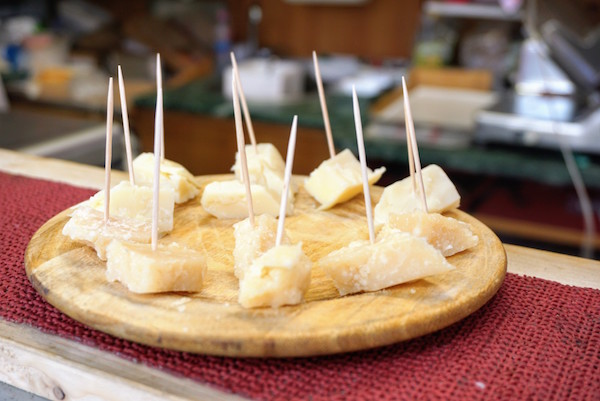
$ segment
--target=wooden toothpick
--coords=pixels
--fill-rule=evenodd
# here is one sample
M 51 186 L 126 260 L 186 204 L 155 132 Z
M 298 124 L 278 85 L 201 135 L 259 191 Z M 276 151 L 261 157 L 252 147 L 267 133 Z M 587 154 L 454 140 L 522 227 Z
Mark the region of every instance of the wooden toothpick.
M 163 95 L 162 72 L 160 55 L 161 54 L 157 53 L 156 67 L 157 83 L 157 95 L 156 106 L 157 112 L 155 113 L 159 115 L 158 110 L 160 107 L 160 114 L 161 118 L 159 128 L 160 126 L 161 146 L 160 151 L 160 155 L 161 161 L 165 159 L 164 131 L 164 120 L 163 99 Z
M 230 52 L 230 56 L 232 65 L 232 76 L 236 76 L 235 77 L 237 84 L 238 92 L 242 107 L 250 140 L 253 147 L 256 152 L 257 150 L 257 144 L 252 122 L 251 119 L 241 81 L 238 67 L 234 52 Z
M 284 179 L 280 204 L 279 217 L 276 238 L 276 246 L 280 246 L 283 235 L 285 219 L 286 215 L 288 196 L 290 185 L 291 175 L 294 159 L 296 141 L 297 127 L 297 115 L 295 115 L 293 119 L 287 151 Z
M 407 115 L 407 111 L 408 98 L 405 81 L 404 77 L 402 77 L 403 91 L 404 113 L 406 134 L 407 150 L 409 164 L 409 168 L 412 190 L 416 194 L 417 188 L 414 170 L 415 171 L 414 159 L 412 149 L 412 137 L 410 131 L 411 130 L 410 125 L 409 118 Z
M 237 89 L 238 82 L 234 73 L 232 75 L 232 96 L 234 112 L 235 123 L 237 144 L 241 167 L 242 169 L 242 179 L 245 186 L 249 219 L 251 226 L 254 227 L 254 214 L 250 180 L 248 171 L 244 137 L 242 119 Z
M 364 196 L 367 220 L 369 232 L 369 238 L 372 245 L 375 240 L 375 236 L 370 191 L 366 161 L 366 156 L 365 152 L 361 118 L 359 105 L 355 87 L 354 84 L 352 88 L 354 117 L 355 121 L 357 141 L 362 174 Z
M 160 124 L 162 121 L 162 115 L 163 111 L 162 108 L 157 108 L 155 118 L 154 147 L 154 160 L 153 183 L 152 223 L 151 244 L 153 252 L 157 249 L 158 235 L 159 213 L 160 170 L 162 142 L 163 139 L 161 133 Z
M 414 161 L 415 174 L 421 201 L 422 208 L 424 212 L 428 213 L 428 209 L 424 185 L 422 175 L 420 159 L 416 139 L 414 124 L 412 117 L 408 94 L 404 77 L 402 79 L 404 97 L 405 117 L 410 135 L 410 147 L 409 154 L 412 154 Z
M 114 100 L 113 99 L 113 79 L 111 76 L 109 79 L 107 99 L 106 139 L 105 152 L 105 191 L 104 224 L 108 222 L 110 215 L 110 197 L 111 175 L 112 149 L 112 139 L 113 117 Z
M 315 78 L 317 85 L 321 108 L 324 122 L 330 157 L 332 159 L 335 155 L 335 150 L 332 135 L 330 122 L 323 86 L 322 79 L 318 62 L 316 51 L 312 51 L 315 74 Z
M 132 162 L 132 155 L 130 135 L 130 130 L 126 98 L 124 83 L 121 66 L 118 64 L 118 79 L 120 99 L 121 107 L 121 111 L 123 123 L 126 152 L 127 162 L 129 177 L 131 185 L 135 185 L 135 179 L 133 167 Z

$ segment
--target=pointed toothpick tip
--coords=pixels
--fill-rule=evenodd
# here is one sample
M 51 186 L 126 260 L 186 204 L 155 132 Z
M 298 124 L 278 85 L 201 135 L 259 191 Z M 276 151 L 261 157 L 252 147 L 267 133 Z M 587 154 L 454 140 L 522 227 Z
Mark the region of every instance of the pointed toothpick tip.
M 130 128 L 129 124 L 127 103 L 126 98 L 124 82 L 121 65 L 118 65 L 117 69 L 118 71 L 118 80 L 120 100 L 122 118 L 126 152 L 127 164 L 130 183 L 131 185 L 135 185 L 135 177 L 133 169 L 132 160 L 132 156 Z
M 408 106 L 408 97 L 404 75 L 402 77 L 403 103 L 405 126 L 406 133 L 407 153 L 409 168 L 409 172 L 411 183 L 411 187 L 413 194 L 417 192 L 417 187 L 415 175 L 415 167 L 411 131 L 409 115 Z
M 110 217 L 110 197 L 111 175 L 112 149 L 113 112 L 114 107 L 113 90 L 113 77 L 110 77 L 108 85 L 107 98 L 106 125 L 106 134 L 105 157 L 105 188 L 104 186 L 105 194 L 104 217 L 104 223 L 106 224 Z
M 416 186 L 418 190 L 422 209 L 425 213 L 429 212 L 427 204 L 426 196 L 423 179 L 420 159 L 413 120 L 410 105 L 409 97 L 404 77 L 402 77 L 404 101 L 405 115 L 406 127 L 408 136 L 407 139 L 411 142 L 406 144 L 409 149 L 409 158 L 411 154 L 414 162 L 414 168 L 413 189 L 415 185 L 416 180 Z M 411 167 L 411 177 L 413 177 L 413 167 Z
M 283 237 L 285 220 L 287 208 L 288 198 L 290 190 L 290 184 L 294 159 L 295 150 L 297 133 L 297 122 L 298 118 L 296 114 L 293 119 L 287 150 L 284 177 L 284 181 L 282 191 L 280 203 L 279 217 L 276 238 L 276 246 L 280 245 Z
M 152 223 L 152 240 L 151 245 L 154 252 L 157 248 L 158 236 L 159 214 L 160 171 L 161 157 L 161 153 L 163 137 L 161 134 L 160 125 L 162 121 L 162 115 L 163 111 L 162 108 L 157 107 L 155 119 L 154 148 L 154 160 L 153 183 Z
M 236 81 L 237 93 L 239 96 L 239 100 L 241 103 L 242 110 L 248 133 L 250 140 L 255 152 L 258 152 L 256 138 L 251 117 L 243 89 L 236 59 L 234 52 L 230 52 L 230 56 L 232 64 L 232 77 L 235 77 Z
M 334 142 L 332 137 L 332 133 L 329 115 L 325 96 L 324 91 L 322 79 L 321 75 L 317 56 L 316 51 L 313 51 L 313 61 L 315 73 L 315 80 L 317 84 L 318 93 L 321 107 L 322 115 L 324 123 L 326 136 L 328 145 L 328 149 L 330 154 L 330 158 L 333 158 L 335 155 L 335 149 Z

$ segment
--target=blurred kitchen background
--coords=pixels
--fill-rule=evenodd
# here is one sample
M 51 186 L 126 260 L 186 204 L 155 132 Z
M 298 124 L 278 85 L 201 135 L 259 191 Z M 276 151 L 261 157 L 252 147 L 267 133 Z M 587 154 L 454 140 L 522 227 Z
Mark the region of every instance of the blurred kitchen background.
M 308 175 L 328 154 L 310 52 L 318 52 L 336 148 L 357 150 L 349 91 L 355 83 L 361 102 L 370 167 L 386 166 L 388 170 L 380 184 L 385 185 L 408 175 L 400 79 L 407 76 L 422 163 L 442 165 L 463 195 L 461 208 L 490 226 L 503 241 L 589 257 L 599 258 L 600 164 L 600 0 L 482 1 L 315 0 L 143 1 L 22 0 L 0 2 L 0 68 L 3 86 L 0 90 L 0 147 L 98 165 L 103 165 L 107 80 L 122 65 L 135 151 L 152 150 L 155 98 L 155 55 L 159 51 L 163 59 L 166 157 L 183 164 L 195 174 L 227 173 L 233 163 L 235 140 L 229 82 L 230 70 L 229 51 L 234 51 L 240 65 L 241 77 L 259 142 L 273 142 L 284 155 L 292 116 L 299 114 L 298 142 L 294 173 Z M 115 113 L 114 166 L 124 168 L 121 116 Z M 120 107 L 115 81 L 115 104 Z

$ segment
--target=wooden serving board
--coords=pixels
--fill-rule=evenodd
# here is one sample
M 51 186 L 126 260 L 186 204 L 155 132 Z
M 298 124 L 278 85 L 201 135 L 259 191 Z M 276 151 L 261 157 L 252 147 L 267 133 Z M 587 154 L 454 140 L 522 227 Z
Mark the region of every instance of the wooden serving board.
M 233 273 L 233 220 L 219 220 L 207 214 L 200 205 L 200 196 L 182 205 L 176 206 L 173 232 L 160 240 L 166 243 L 174 241 L 206 253 L 208 264 L 208 273 L 204 288 L 200 293 L 170 293 L 155 295 L 132 294 L 120 283 L 106 282 L 105 263 L 99 260 L 92 249 L 72 241 L 60 233 L 69 216 L 65 210 L 45 223 L 31 239 L 25 254 L 25 265 L 28 277 L 36 289 L 47 301 L 72 318 L 101 331 L 143 344 L 196 353 L 230 356 L 279 357 L 322 355 L 365 349 L 414 338 L 443 328 L 467 316 L 485 304 L 499 290 L 506 272 L 506 255 L 501 242 L 489 228 L 464 212 L 454 211 L 446 214 L 471 224 L 480 241 L 476 247 L 447 259 L 457 267 L 454 271 L 375 292 L 363 293 L 340 297 L 332 282 L 316 264 L 320 258 L 356 239 L 368 239 L 363 197 L 359 196 L 328 211 L 318 211 L 316 202 L 301 186 L 295 201 L 295 214 L 286 218 L 286 231 L 293 242 L 302 241 L 304 251 L 314 263 L 310 287 L 303 304 L 278 308 L 243 309 L 237 302 L 238 282 Z M 219 179 L 230 179 L 232 176 L 204 176 L 197 179 L 201 185 Z M 380 198 L 382 187 L 372 187 L 373 203 Z

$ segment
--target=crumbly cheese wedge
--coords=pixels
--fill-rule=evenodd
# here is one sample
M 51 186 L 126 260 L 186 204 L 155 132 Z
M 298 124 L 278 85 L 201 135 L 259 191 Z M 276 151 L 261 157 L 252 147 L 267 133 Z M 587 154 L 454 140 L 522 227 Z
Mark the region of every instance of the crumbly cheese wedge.
M 234 180 L 230 181 L 219 181 L 208 184 L 204 189 L 201 199 L 201 205 L 207 212 L 218 218 L 224 219 L 228 218 L 235 219 L 240 219 L 248 217 L 248 213 L 245 186 L 239 181 Z M 256 184 L 252 184 L 251 188 L 254 211 L 256 215 L 263 214 L 268 214 L 272 216 L 278 216 L 279 212 L 279 199 L 275 199 L 270 192 L 266 190 L 263 186 Z
M 98 256 L 101 260 L 106 260 L 106 249 L 109 243 L 114 239 L 142 243 L 149 243 L 151 240 L 151 223 L 124 217 L 111 217 L 105 225 L 103 212 L 83 204 L 73 212 L 70 219 L 64 226 L 62 231 L 63 235 L 68 236 L 75 241 L 83 243 L 95 249 Z
M 285 170 L 285 161 L 275 146 L 271 143 L 258 143 L 255 150 L 253 145 L 249 144 L 245 146 L 248 171 L 251 182 L 256 183 L 262 180 L 263 169 L 268 169 L 279 174 L 282 178 Z M 239 152 L 236 152 L 235 159 L 235 163 L 231 169 L 234 172 L 237 179 L 241 181 L 242 173 Z M 256 178 L 256 182 L 252 180 Z
M 270 249 L 255 260 L 240 281 L 239 302 L 244 308 L 265 307 L 269 306 L 274 308 L 284 305 L 294 305 L 303 301 L 305 293 L 309 287 L 312 264 L 307 256 L 303 253 L 301 243 L 294 245 L 281 245 Z
M 311 172 L 304 184 L 305 189 L 322 205 L 318 208 L 322 210 L 331 208 L 336 204 L 344 202 L 361 193 L 363 189 L 361 167 L 359 162 L 349 149 L 345 149 L 333 157 L 322 162 L 318 168 Z M 377 182 L 385 171 L 385 166 L 374 171 L 368 170 L 368 180 L 371 185 Z
M 182 203 L 197 196 L 199 192 L 199 188 L 192 174 L 180 164 L 169 160 L 165 159 L 161 161 L 160 169 L 161 177 L 161 187 L 169 187 L 173 189 L 176 203 Z M 142 153 L 133 160 L 133 168 L 137 184 L 152 186 L 154 178 L 154 153 Z
M 246 145 L 245 147 L 249 178 L 251 184 L 259 184 L 266 188 L 277 199 L 281 199 L 283 188 L 285 169 L 285 163 L 281 155 L 275 146 L 270 143 L 258 143 L 255 150 L 253 145 Z M 239 152 L 236 151 L 235 162 L 231 169 L 239 181 L 242 181 L 242 173 Z M 295 187 L 292 184 L 288 193 L 287 213 L 291 214 L 294 200 Z
M 140 244 L 118 241 L 111 241 L 107 248 L 107 265 L 106 276 L 108 281 L 118 281 L 125 285 L 130 291 L 137 293 L 154 293 L 176 291 L 196 292 L 202 289 L 203 283 L 207 268 L 205 258 L 202 253 L 180 246 L 175 243 L 168 245 L 158 245 L 157 249 L 153 250 L 150 244 Z
M 273 216 L 266 214 L 256 216 L 254 227 L 250 223 L 249 219 L 245 219 L 233 225 L 234 231 L 235 245 L 233 253 L 234 259 L 234 273 L 238 279 L 242 279 L 254 260 L 275 246 L 277 226 L 277 220 Z M 289 240 L 285 232 L 282 238 L 282 244 L 288 244 Z
M 320 260 L 319 264 L 333 280 L 336 287 L 341 295 L 349 294 L 364 291 L 374 291 L 399 284 L 446 272 L 453 269 L 440 252 L 422 238 L 398 231 L 394 231 L 379 239 L 373 244 L 364 240 L 354 241 L 347 246 L 331 253 Z
M 412 185 L 410 177 L 406 178 L 388 186 L 384 190 L 378 203 L 374 209 L 374 222 L 377 227 L 388 222 L 390 213 L 403 213 L 421 209 L 421 201 L 417 192 L 412 190 Z M 450 209 L 457 208 L 460 204 L 460 196 L 456 188 L 441 167 L 432 164 L 422 169 L 423 180 L 429 212 L 441 213 Z
M 380 231 L 379 236 L 383 236 L 389 234 L 390 230 L 398 230 L 409 233 L 415 236 L 424 238 L 430 244 L 440 251 L 445 257 L 450 256 L 467 249 L 476 246 L 478 242 L 478 237 L 473 232 L 469 224 L 460 221 L 437 213 L 427 213 L 420 211 L 399 214 L 391 213 L 389 219 L 389 223 Z
M 153 191 L 151 187 L 139 185 L 131 185 L 129 181 L 123 181 L 110 189 L 110 216 L 120 218 L 138 221 L 150 225 L 152 220 L 152 213 Z M 159 193 L 159 219 L 158 226 L 159 232 L 163 233 L 170 232 L 173 228 L 174 200 L 174 192 L 172 188 L 166 187 L 161 187 Z M 86 204 L 97 210 L 104 211 L 105 195 L 104 191 L 99 191 Z

